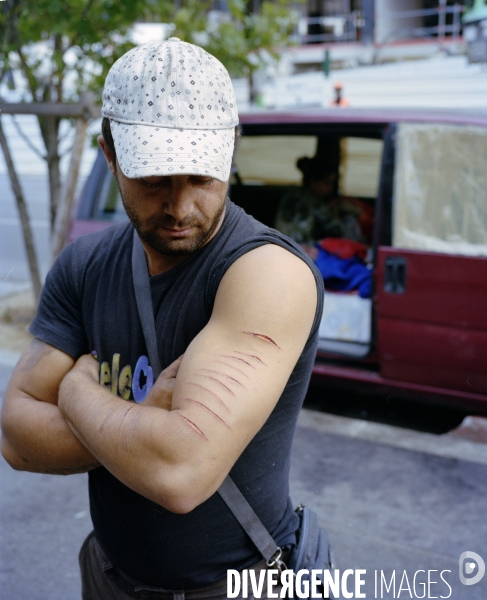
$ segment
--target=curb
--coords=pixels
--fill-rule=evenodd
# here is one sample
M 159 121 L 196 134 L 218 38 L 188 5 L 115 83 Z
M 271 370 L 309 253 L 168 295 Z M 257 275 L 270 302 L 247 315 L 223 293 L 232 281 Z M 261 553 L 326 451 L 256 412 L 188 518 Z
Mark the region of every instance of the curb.
M 487 444 L 467 440 L 447 434 L 441 435 L 436 435 L 378 423 L 321 413 L 306 409 L 301 409 L 298 421 L 299 427 L 329 434 L 353 438 L 416 452 L 447 458 L 487 465 Z

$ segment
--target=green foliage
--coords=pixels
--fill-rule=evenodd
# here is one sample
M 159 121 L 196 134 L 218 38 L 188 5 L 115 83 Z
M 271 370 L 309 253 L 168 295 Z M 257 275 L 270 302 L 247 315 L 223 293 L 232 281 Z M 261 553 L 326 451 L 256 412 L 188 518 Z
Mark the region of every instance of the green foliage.
M 269 56 L 277 59 L 279 47 L 290 44 L 290 37 L 299 18 L 297 11 L 291 9 L 289 0 L 263 0 L 259 13 L 247 14 L 246 9 L 247 4 L 242 0 L 227 0 L 229 14 L 221 14 L 219 20 L 214 21 L 205 19 L 204 14 L 210 7 L 210 1 L 187 0 L 182 8 L 171 19 L 175 26 L 174 35 L 186 41 L 200 45 L 220 60 L 232 75 L 250 77 L 257 68 L 265 63 Z
M 25 79 L 27 91 L 26 99 L 41 101 L 64 101 L 72 99 L 79 91 L 89 89 L 99 92 L 107 72 L 113 62 L 133 45 L 127 38 L 127 29 L 138 19 L 151 15 L 156 11 L 161 12 L 160 4 L 153 0 L 131 0 L 127 2 L 117 2 L 113 0 L 7 0 L 2 2 L 0 16 L 0 76 L 11 68 L 22 74 Z
M 172 0 L 132 0 L 128 2 L 112 0 L 5 0 L 0 7 L 0 44 L 0 77 L 10 69 L 22 74 L 26 83 L 26 100 L 47 101 L 72 101 L 81 90 L 91 89 L 99 95 L 107 72 L 113 62 L 133 45 L 127 37 L 128 28 L 136 21 L 172 22 L 175 26 L 173 35 L 202 46 L 222 61 L 232 75 L 250 76 L 269 56 L 277 56 L 277 48 L 287 44 L 298 18 L 297 12 L 289 8 L 289 0 L 263 0 L 259 14 L 247 14 L 245 0 L 228 0 L 228 13 L 220 13 L 216 20 L 208 20 L 207 15 L 211 8 L 211 0 L 184 0 L 182 7 L 177 10 Z

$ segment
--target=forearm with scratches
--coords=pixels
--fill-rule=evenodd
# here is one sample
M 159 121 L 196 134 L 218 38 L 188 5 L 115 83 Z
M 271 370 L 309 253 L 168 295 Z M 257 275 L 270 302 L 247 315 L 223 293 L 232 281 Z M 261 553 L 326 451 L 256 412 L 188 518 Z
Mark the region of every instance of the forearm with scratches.
M 250 377 L 243 371 L 235 366 L 223 361 L 219 360 L 218 360 L 213 361 L 213 362 L 224 365 L 232 369 L 233 370 L 237 371 L 242 375 L 248 379 L 250 379 Z
M 199 374 L 195 374 L 195 376 L 201 377 L 214 381 L 224 388 L 227 391 L 233 396 L 235 396 L 235 394 L 231 389 L 216 378 L 211 376 Z
M 231 429 L 231 427 L 227 424 L 225 420 L 223 419 L 207 406 L 203 403 L 198 401 L 191 398 L 185 398 L 186 401 L 194 403 L 200 406 L 208 411 L 217 419 L 222 423 L 228 428 Z
M 189 384 L 202 390 L 206 392 L 222 406 L 228 411 L 230 411 L 229 410 L 225 403 L 212 391 L 206 387 L 197 383 L 192 382 L 188 382 Z
M 174 411 L 174 412 L 180 416 L 186 423 L 190 428 L 192 430 L 199 434 L 201 436 L 207 441 L 208 441 L 208 439 L 204 433 L 196 425 L 196 424 L 186 417 L 178 410 Z
M 244 385 L 240 382 L 234 378 L 220 371 L 218 371 L 210 369 L 204 369 L 204 368 L 200 370 L 209 373 L 213 373 L 219 375 L 220 375 L 228 381 L 237 385 L 238 385 L 243 388 L 246 389 Z
M 132 438 L 134 427 L 134 422 L 133 424 L 134 419 L 130 420 L 132 421 L 129 425 L 130 430 L 132 434 L 131 436 L 124 435 L 123 428 L 124 428 L 125 420 L 129 412 L 137 406 L 134 404 L 126 409 L 120 421 L 119 428 L 120 439 L 123 450 L 128 450 L 130 445 L 130 439 Z M 137 418 L 137 416 L 134 417 Z
M 192 376 L 207 379 L 208 385 L 215 384 L 222 390 L 224 396 L 225 392 L 236 398 L 237 396 L 235 392 L 230 386 L 234 386 L 238 389 L 247 391 L 247 387 L 238 379 L 237 373 L 249 380 L 252 378 L 242 369 L 249 368 L 254 370 L 262 366 L 267 367 L 266 363 L 257 355 L 241 351 L 234 350 L 227 354 L 220 354 L 216 355 L 216 359 L 210 360 L 205 360 L 204 363 L 214 364 L 215 362 L 223 365 L 227 367 L 231 370 L 232 374 L 226 373 L 220 370 L 202 367 Z M 215 411 L 208 407 L 202 398 L 198 399 L 187 397 L 183 400 L 207 411 L 222 424 L 231 430 L 230 425 L 219 415 Z M 188 384 L 197 388 L 209 396 L 230 413 L 232 413 L 220 396 L 208 387 L 199 383 L 192 381 L 188 381 Z M 179 415 L 193 431 L 197 433 L 208 441 L 208 438 L 196 423 L 189 419 L 178 410 L 176 411 Z M 272 339 L 262 334 L 253 334 L 250 332 L 242 332 L 248 333 L 263 341 L 280 349 Z M 239 363 L 241 369 L 230 363 L 220 360 L 222 358 Z M 234 356 L 239 353 L 242 356 Z M 224 379 L 226 383 L 220 380 Z
M 220 356 L 238 361 L 248 366 L 253 369 L 257 368 L 256 367 L 247 361 L 241 358 L 229 355 L 218 355 Z M 234 352 L 241 354 L 247 354 L 245 353 L 241 353 L 237 351 Z
M 246 352 L 236 351 L 235 352 L 235 353 L 243 355 L 253 359 L 265 366 L 268 366 L 264 361 L 257 356 Z M 246 363 L 250 365 L 251 367 L 250 363 Z

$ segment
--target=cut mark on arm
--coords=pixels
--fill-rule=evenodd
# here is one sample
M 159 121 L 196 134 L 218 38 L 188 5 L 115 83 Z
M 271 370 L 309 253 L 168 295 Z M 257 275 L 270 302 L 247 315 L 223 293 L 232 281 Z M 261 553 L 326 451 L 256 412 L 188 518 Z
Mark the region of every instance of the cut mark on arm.
M 247 361 L 241 358 L 229 355 L 218 355 L 225 358 L 227 358 L 232 359 L 239 362 L 244 364 L 254 369 L 256 367 Z M 246 355 L 245 354 L 247 353 L 243 353 L 235 351 L 237 353 Z
M 99 433 L 102 433 L 103 430 L 105 425 L 107 422 L 112 416 L 112 412 L 109 412 L 105 417 L 100 425 L 98 429 Z
M 191 398 L 185 398 L 186 401 L 192 402 L 204 408 L 208 411 L 222 423 L 228 428 L 231 429 L 231 428 L 224 420 L 208 407 L 204 404 L 203 403 L 198 401 Z
M 242 333 L 250 335 L 258 339 L 274 346 L 279 349 L 281 349 L 280 348 L 273 339 L 264 334 L 256 333 L 248 331 L 243 331 Z
M 129 439 L 125 436 L 123 435 L 123 431 L 125 420 L 128 414 L 135 406 L 135 404 L 134 404 L 128 408 L 124 413 L 120 422 L 119 427 L 119 432 L 121 443 L 121 445 L 124 450 L 128 450 L 129 448 Z
M 175 412 L 181 417 L 192 430 L 196 432 L 200 435 L 207 441 L 208 441 L 208 439 L 205 435 L 191 420 L 186 417 L 178 410 L 177 410 L 173 412 Z
M 236 351 L 234 352 L 254 359 L 265 366 L 267 366 L 268 365 L 257 356 L 246 352 Z
M 129 426 L 129 430 L 125 437 L 121 439 L 124 449 L 128 450 L 132 441 L 134 434 L 135 429 L 140 416 L 142 411 L 137 409 L 136 415 L 132 418 Z M 125 413 L 124 418 L 125 419 L 127 413 Z
M 250 379 L 250 377 L 243 371 L 235 366 L 223 361 L 219 360 L 216 360 L 212 362 L 215 362 L 221 364 L 222 364 L 233 369 L 237 371 L 242 375 L 248 379 Z M 238 360 L 242 360 L 240 359 L 235 359 Z
M 235 396 L 234 392 L 231 389 L 216 378 L 208 375 L 204 375 L 196 374 L 197 376 L 212 380 L 219 384 L 221 386 L 233 396 Z
M 123 415 L 120 425 L 120 428 L 122 428 L 126 417 L 129 412 L 135 407 L 135 404 L 134 404 L 127 409 Z
M 228 411 L 230 411 L 229 410 L 225 403 L 213 392 L 204 386 L 201 385 L 197 383 L 191 382 L 189 382 L 189 385 L 192 385 L 201 389 L 205 391 L 209 394 L 222 406 Z
M 215 370 L 202 368 L 201 371 L 203 371 L 209 373 L 213 373 L 221 376 L 227 380 L 240 386 L 246 389 L 244 385 L 234 378 L 224 373 Z

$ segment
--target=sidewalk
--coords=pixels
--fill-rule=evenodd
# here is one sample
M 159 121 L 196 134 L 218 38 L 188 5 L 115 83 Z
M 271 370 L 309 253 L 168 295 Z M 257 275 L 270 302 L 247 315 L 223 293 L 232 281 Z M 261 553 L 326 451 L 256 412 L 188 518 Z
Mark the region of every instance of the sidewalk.
M 487 522 L 485 515 L 487 492 L 487 445 L 454 438 L 448 435 L 439 436 L 303 410 L 300 417 L 293 450 L 291 497 L 295 503 L 303 502 L 318 512 L 320 523 L 327 528 L 336 553 L 337 567 L 341 569 L 366 569 L 364 590 L 367 598 L 419 598 L 424 591 L 419 582 L 427 582 L 430 570 L 430 594 L 422 597 L 450 597 L 454 600 L 485 600 L 487 596 L 487 576 L 476 585 L 466 586 L 459 583 L 459 556 L 466 550 L 477 552 L 487 562 Z M 395 569 L 395 594 L 380 590 L 381 570 L 389 585 Z M 410 596 L 404 578 L 402 594 L 397 594 L 405 571 L 411 590 Z M 452 589 L 452 593 L 439 575 L 444 570 L 443 576 Z M 378 578 L 378 588 L 375 596 L 375 570 Z M 413 587 L 413 579 L 416 573 L 416 597 Z
M 28 327 L 34 315 L 34 300 L 30 284 L 26 283 L 19 283 L 8 287 L 5 282 L 0 282 L 0 364 L 14 366 L 20 354 L 29 343 L 32 337 L 28 332 Z

